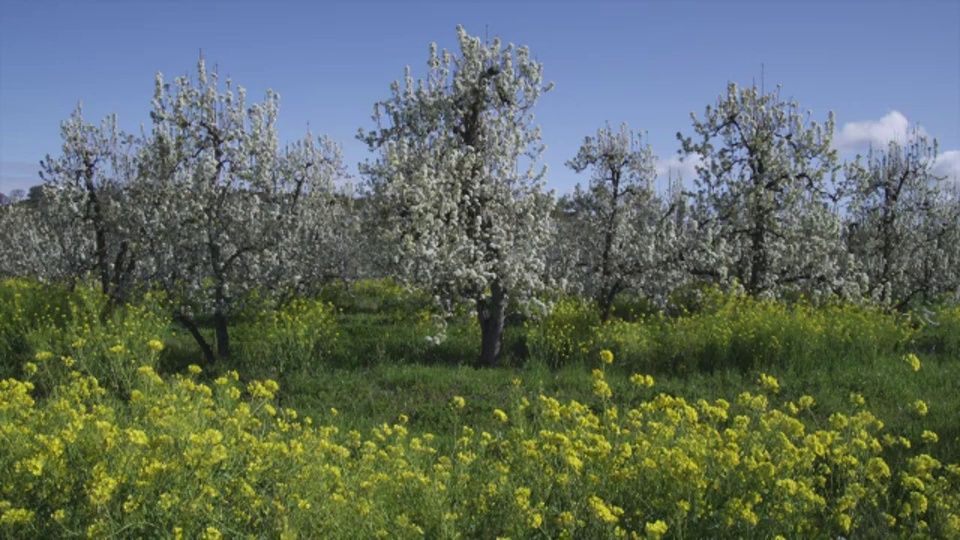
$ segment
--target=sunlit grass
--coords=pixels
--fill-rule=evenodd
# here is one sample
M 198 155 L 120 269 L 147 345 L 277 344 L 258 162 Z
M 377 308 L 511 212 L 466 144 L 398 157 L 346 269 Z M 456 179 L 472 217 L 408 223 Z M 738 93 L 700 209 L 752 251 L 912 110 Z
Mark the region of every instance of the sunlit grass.
M 642 317 L 600 325 L 590 305 L 568 300 L 546 320 L 528 319 L 508 330 L 504 368 L 469 368 L 478 345 L 475 325 L 465 318 L 450 325 L 447 342 L 432 346 L 426 308 L 391 285 L 362 285 L 357 306 L 346 291 L 332 299 L 302 300 L 274 312 L 264 309 L 237 323 L 237 357 L 204 369 L 193 365 L 203 357 L 188 334 L 167 324 L 160 301 L 109 308 L 87 289 L 66 290 L 8 280 L 0 288 L 0 361 L 7 379 L 0 384 L 0 536 L 20 538 L 83 536 L 235 537 L 251 534 L 285 537 L 621 537 L 960 537 L 960 395 L 954 390 L 960 367 L 950 332 L 956 312 L 949 308 L 912 318 L 863 307 L 791 305 L 718 295 L 702 309 L 675 317 Z

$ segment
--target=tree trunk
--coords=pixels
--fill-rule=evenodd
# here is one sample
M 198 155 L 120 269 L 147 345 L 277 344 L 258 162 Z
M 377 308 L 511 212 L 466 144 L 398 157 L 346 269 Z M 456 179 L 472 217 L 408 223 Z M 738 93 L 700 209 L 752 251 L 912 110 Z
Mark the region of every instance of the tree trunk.
M 120 248 L 113 265 L 114 269 L 111 286 L 110 297 L 115 304 L 121 305 L 130 299 L 131 285 L 130 280 L 136 265 L 135 259 L 131 252 L 128 239 L 120 242 Z
M 481 330 L 481 351 L 477 366 L 484 367 L 495 367 L 499 362 L 502 349 L 503 333 L 505 324 L 506 304 L 506 297 L 505 292 L 499 283 L 493 283 L 491 297 L 482 299 L 478 304 L 478 319 Z
M 213 319 L 215 331 L 218 359 L 223 360 L 228 359 L 230 355 L 226 308 L 228 301 L 223 278 L 224 272 L 219 265 L 219 249 L 215 249 L 217 257 L 213 258 L 218 263 L 214 268 L 219 270 L 215 272 L 217 283 L 215 290 L 215 296 L 214 315 Z
M 607 323 L 612 313 L 613 303 L 618 291 L 618 287 L 610 286 L 609 288 L 601 293 L 598 305 L 600 312 L 602 323 Z
M 227 323 L 227 317 L 218 308 L 214 314 L 214 322 L 216 335 L 217 353 L 219 359 L 224 360 L 229 359 L 229 339 Z
M 199 330 L 199 329 L 193 320 L 186 316 L 178 313 L 174 316 L 175 320 L 187 329 L 193 337 L 202 351 L 207 365 L 212 365 L 215 361 L 215 357 L 212 349 Z
M 746 284 L 747 292 L 752 295 L 757 295 L 765 289 L 768 271 L 768 261 L 766 241 L 766 233 L 765 228 L 758 224 L 751 233 L 751 273 L 749 282 Z
M 617 286 L 611 282 L 613 278 L 613 263 L 614 251 L 613 247 L 617 231 L 620 199 L 620 183 L 622 171 L 622 163 L 617 163 L 611 169 L 612 196 L 610 214 L 604 236 L 604 245 L 601 262 L 601 279 L 602 289 L 600 295 L 600 305 L 603 323 L 607 321 L 610 315 L 613 299 L 616 293 Z
M 95 234 L 95 262 L 101 285 L 101 292 L 105 295 L 111 295 L 110 270 L 108 259 L 107 234 L 104 213 L 96 186 L 93 179 L 95 172 L 95 164 L 87 161 L 84 176 L 84 186 L 87 192 L 88 218 L 92 221 Z

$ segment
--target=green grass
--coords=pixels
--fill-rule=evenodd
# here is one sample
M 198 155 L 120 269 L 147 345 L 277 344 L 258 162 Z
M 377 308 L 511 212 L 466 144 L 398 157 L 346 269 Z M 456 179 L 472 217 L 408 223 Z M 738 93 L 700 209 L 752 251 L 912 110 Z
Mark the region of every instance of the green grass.
M 571 400 L 597 405 L 588 373 L 600 364 L 588 365 L 570 364 L 555 370 L 536 363 L 522 368 L 479 369 L 463 366 L 427 365 L 380 365 L 362 369 L 334 369 L 321 373 L 299 373 L 280 381 L 282 403 L 318 420 L 332 420 L 331 407 L 338 409 L 338 424 L 364 433 L 381 424 L 395 422 L 400 414 L 408 415 L 411 431 L 452 436 L 451 428 L 462 423 L 493 431 L 497 425 L 490 412 L 510 401 L 515 391 L 534 401 L 541 392 L 562 401 Z M 808 394 L 816 400 L 817 421 L 825 427 L 832 412 L 852 412 L 858 408 L 850 399 L 852 392 L 864 396 L 866 407 L 886 423 L 886 432 L 917 440 L 925 429 L 939 434 L 940 442 L 925 450 L 944 462 L 960 462 L 960 397 L 954 381 L 960 380 L 960 364 L 955 357 L 924 356 L 921 371 L 914 373 L 898 354 L 878 359 L 870 370 L 852 364 L 802 378 L 792 376 L 790 370 L 774 369 L 765 371 L 780 381 L 781 391 L 771 405 L 780 406 Z M 733 402 L 742 390 L 755 388 L 760 371 L 748 372 L 731 369 L 684 375 L 655 375 L 654 392 L 684 397 L 689 401 L 723 399 Z M 631 374 L 615 364 L 607 369 L 607 379 L 614 393 L 613 402 L 623 408 L 640 401 L 628 379 Z M 468 404 L 455 423 L 448 404 L 454 396 L 463 396 Z M 929 405 L 929 414 L 919 419 L 908 405 L 921 398 Z M 514 388 L 513 380 L 520 379 L 520 388 Z
M 878 452 L 894 471 L 910 471 L 910 459 L 925 453 L 945 463 L 960 463 L 960 349 L 960 310 L 945 307 L 927 315 L 902 315 L 868 307 L 792 305 L 710 294 L 693 312 L 679 309 L 674 316 L 641 314 L 602 325 L 591 305 L 566 298 L 553 313 L 540 321 L 514 314 L 506 332 L 502 367 L 478 369 L 471 366 L 479 348 L 479 331 L 468 313 L 448 325 L 445 342 L 435 346 L 426 339 L 432 331 L 428 304 L 386 282 L 333 290 L 324 298 L 289 305 L 281 312 L 262 310 L 238 316 L 231 328 L 234 355 L 204 368 L 199 377 L 213 389 L 232 377 L 215 380 L 230 371 L 238 371 L 241 389 L 251 380 L 274 379 L 281 385 L 274 405 L 292 410 L 348 440 L 376 439 L 392 429 L 384 425 L 403 424 L 413 438 L 433 433 L 432 446 L 442 456 L 457 456 L 467 427 L 499 445 L 484 456 L 491 464 L 508 443 L 518 448 L 539 433 L 544 420 L 520 404 L 546 395 L 564 404 L 576 400 L 598 413 L 616 407 L 624 417 L 641 410 L 659 394 L 682 397 L 689 403 L 724 399 L 734 404 L 744 391 L 769 397 L 769 409 L 788 410 L 804 396 L 812 396 L 816 404 L 797 413 L 807 435 L 819 430 L 837 434 L 836 412 L 855 419 L 857 411 L 868 410 L 884 422 L 882 433 L 912 441 L 912 448 L 886 443 Z M 85 291 L 65 293 L 40 286 L 23 287 L 19 303 L 12 302 L 10 285 L 0 282 L 0 324 L 0 370 L 17 378 L 59 363 L 65 354 L 75 354 L 85 374 L 120 361 L 124 369 L 135 370 L 148 340 L 162 339 L 151 347 L 158 371 L 184 392 L 193 387 L 190 364 L 204 364 L 199 348 L 188 333 L 132 306 L 106 310 Z M 540 485 L 542 470 L 522 459 L 512 464 L 524 472 L 510 477 L 517 486 Z M 110 391 L 104 401 L 123 411 L 133 411 L 133 394 Z M 35 397 L 48 406 L 47 392 L 63 372 L 50 372 L 52 379 L 40 378 Z M 491 518 L 466 536 L 488 537 L 501 526 L 501 518 Z M 408 511 L 409 494 L 399 492 L 380 511 Z M 639 388 L 629 380 L 635 372 L 655 377 L 654 388 Z M 603 369 L 613 397 L 597 391 L 595 369 Z M 761 373 L 779 380 L 779 392 L 760 389 Z M 898 472 L 884 497 L 902 498 Z M 656 498 L 672 489 L 669 481 L 643 496 Z M 94 345 L 83 358 L 74 343 L 77 338 Z M 601 365 L 600 350 L 613 350 L 613 364 Z M 570 497 L 571 509 L 586 500 L 585 491 Z M 870 537 L 879 534 L 879 528 L 866 525 L 857 530 Z M 921 365 L 916 372 L 905 356 L 916 353 Z M 492 473 L 488 464 L 463 478 Z M 913 403 L 923 401 L 929 412 L 919 416 Z M 505 409 L 509 423 L 495 419 L 496 409 Z M 619 505 L 649 500 L 625 495 Z M 938 434 L 938 443 L 924 442 L 926 431 Z M 481 492 L 481 483 L 461 489 L 474 494 Z M 721 432 L 737 423 L 732 419 L 717 426 Z M 464 408 L 450 406 L 456 397 L 465 399 Z M 201 330 L 211 343 L 214 332 L 204 325 Z M 653 485 L 636 482 L 630 490 Z M 187 425 L 185 433 L 204 431 Z
M 328 289 L 320 300 L 333 303 L 335 331 L 324 328 L 323 354 L 296 370 L 281 372 L 270 358 L 243 358 L 241 339 L 261 339 L 252 313 L 233 326 L 235 357 L 205 371 L 211 377 L 236 368 L 244 379 L 273 378 L 281 382 L 281 402 L 319 420 L 329 418 L 331 406 L 339 410 L 338 423 L 363 432 L 406 413 L 414 430 L 444 433 L 454 422 L 494 426 L 490 412 L 516 391 L 533 400 L 541 393 L 590 403 L 593 398 L 588 373 L 598 366 L 598 350 L 612 349 L 617 359 L 607 372 L 616 403 L 631 405 L 629 376 L 635 372 L 654 375 L 657 391 L 692 399 L 735 399 L 738 392 L 753 385 L 761 371 L 780 379 L 782 402 L 810 394 L 825 411 L 851 411 L 850 393 L 860 393 L 891 432 L 917 439 L 924 429 L 938 433 L 941 439 L 929 452 L 949 462 L 960 461 L 960 395 L 954 382 L 960 380 L 960 309 L 948 307 L 910 318 L 864 307 L 788 305 L 709 293 L 694 312 L 679 311 L 676 318 L 640 314 L 602 326 L 591 306 L 567 299 L 551 316 L 541 321 L 513 316 L 504 339 L 503 368 L 478 370 L 470 367 L 479 349 L 479 331 L 469 312 L 449 324 L 443 344 L 432 345 L 425 339 L 431 332 L 429 304 L 422 295 L 406 292 L 390 282 L 365 282 L 349 287 L 339 285 Z M 36 351 L 23 350 L 33 321 L 71 297 L 59 289 L 8 282 L 1 291 L 9 301 L 14 292 L 22 295 L 21 308 L 7 301 L 0 310 L 17 309 L 18 326 L 8 325 L 0 340 L 9 345 L 1 366 L 6 376 L 14 376 Z M 161 373 L 184 372 L 189 364 L 202 364 L 202 353 L 186 330 L 171 325 L 158 366 Z M 450 418 L 448 405 L 453 396 L 463 396 L 469 404 L 458 419 Z M 922 359 L 922 369 L 915 374 L 901 358 L 912 351 Z M 918 419 L 909 405 L 920 398 L 929 405 L 929 415 Z M 210 328 L 201 328 L 210 343 L 214 338 Z M 513 388 L 513 379 L 521 380 L 519 389 Z
M 407 414 L 412 431 L 451 435 L 453 425 L 496 426 L 490 412 L 517 391 L 534 401 L 541 392 L 563 400 L 593 401 L 589 372 L 598 367 L 597 352 L 605 347 L 615 351 L 616 361 L 606 372 L 618 405 L 633 405 L 629 376 L 635 372 L 654 375 L 657 383 L 653 390 L 694 400 L 723 398 L 733 402 L 741 390 L 753 388 L 761 371 L 781 380 L 778 406 L 807 394 L 815 398 L 825 426 L 830 412 L 855 410 L 850 394 L 859 393 L 892 433 L 916 440 L 925 429 L 937 433 L 941 440 L 927 451 L 945 462 L 960 462 L 960 395 L 954 382 L 960 380 L 960 356 L 952 331 L 960 319 L 956 310 L 944 308 L 937 324 L 911 325 L 906 318 L 867 308 L 787 306 L 719 296 L 708 300 L 699 312 L 681 314 L 681 318 L 644 317 L 600 327 L 586 305 L 571 302 L 548 326 L 533 320 L 507 327 L 502 368 L 476 369 L 470 367 L 479 348 L 479 332 L 468 316 L 451 322 L 444 343 L 432 346 L 425 340 L 432 328 L 422 322 L 425 305 L 416 295 L 396 299 L 397 288 L 367 287 L 354 297 L 342 289 L 328 295 L 336 304 L 337 337 L 324 360 L 294 372 L 279 373 L 266 358 L 251 362 L 241 358 L 214 367 L 209 377 L 236 368 L 244 379 L 273 378 L 281 382 L 281 403 L 317 420 L 329 420 L 336 407 L 339 425 L 363 432 Z M 178 329 L 168 338 L 161 362 L 162 371 L 178 372 L 203 358 L 188 334 Z M 450 418 L 449 402 L 455 396 L 463 396 L 468 404 L 458 418 Z M 923 361 L 921 371 L 914 373 L 902 358 L 915 351 Z M 530 346 L 533 339 L 562 344 L 547 354 Z M 918 419 L 910 405 L 919 398 L 929 405 L 929 414 Z M 568 351 L 558 359 L 555 350 Z

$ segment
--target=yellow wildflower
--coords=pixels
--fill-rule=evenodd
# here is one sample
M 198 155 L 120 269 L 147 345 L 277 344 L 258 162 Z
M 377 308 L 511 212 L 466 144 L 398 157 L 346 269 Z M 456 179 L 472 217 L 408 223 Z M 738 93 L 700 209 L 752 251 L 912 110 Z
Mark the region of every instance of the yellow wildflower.
M 616 514 L 616 510 L 623 511 L 615 507 L 611 508 L 600 498 L 594 495 L 589 497 L 589 503 L 597 518 L 606 523 L 616 523 L 619 519 Z
M 603 398 L 608 398 L 612 397 L 612 391 L 609 386 L 607 382 L 601 378 L 594 380 L 593 385 L 593 391 L 596 396 Z
M 852 524 L 852 517 L 846 514 L 840 514 L 838 517 L 838 523 L 841 529 L 845 532 L 849 532 Z
M 614 357 L 613 353 L 609 350 L 601 350 L 599 354 L 601 362 L 604 364 L 612 364 Z
M 247 390 L 253 398 L 257 398 L 274 399 L 275 395 L 275 390 L 271 390 L 271 387 L 277 385 L 275 384 L 268 386 L 269 381 L 262 382 L 258 381 L 253 381 L 248 384 Z
M 543 520 L 543 516 L 539 513 L 533 513 L 530 518 L 529 524 L 531 528 L 538 529 L 542 526 Z
M 127 436 L 131 443 L 135 445 L 145 446 L 149 443 L 148 437 L 144 431 L 136 429 L 128 429 L 127 432 Z
M 926 403 L 922 400 L 916 400 L 912 405 L 912 406 L 916 413 L 920 416 L 925 416 L 928 412 L 928 407 Z
M 31 522 L 34 517 L 34 512 L 30 510 L 18 508 L 13 508 L 8 510 L 7 510 L 0 515 L 0 523 L 8 524 L 12 525 L 17 524 L 23 524 Z
M 867 464 L 867 477 L 875 481 L 879 481 L 882 479 L 890 477 L 891 473 L 890 468 L 882 458 L 878 457 L 872 457 Z
M 913 491 L 909 494 L 910 504 L 917 515 L 922 514 L 926 512 L 928 508 L 928 501 L 925 495 L 921 493 Z
M 759 378 L 758 383 L 762 388 L 773 393 L 779 393 L 780 389 L 779 383 L 777 379 L 772 376 L 762 373 Z
M 651 523 L 650 522 L 646 523 L 644 529 L 648 537 L 652 539 L 659 539 L 668 532 L 668 527 L 666 523 L 660 519 L 655 522 Z
M 915 372 L 919 371 L 921 367 L 920 359 L 913 353 L 909 353 L 902 358 L 912 369 Z
M 531 489 L 524 487 L 520 487 L 515 490 L 515 504 L 519 510 L 526 510 L 530 508 L 530 503 Z

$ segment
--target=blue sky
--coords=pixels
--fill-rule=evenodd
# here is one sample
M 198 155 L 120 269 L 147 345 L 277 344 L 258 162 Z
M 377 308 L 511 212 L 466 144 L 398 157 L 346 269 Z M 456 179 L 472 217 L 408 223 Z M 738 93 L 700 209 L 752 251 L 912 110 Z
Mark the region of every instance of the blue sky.
M 410 64 L 415 75 L 424 74 L 429 42 L 454 50 L 458 22 L 471 33 L 529 46 L 556 89 L 542 97 L 535 110 L 547 145 L 548 185 L 562 194 L 587 177 L 575 175 L 564 166 L 584 139 L 607 121 L 645 131 L 664 168 L 677 165 L 677 130 L 690 135 L 690 111 L 702 112 L 733 81 L 746 85 L 759 80 L 763 63 L 767 88 L 782 84 L 784 97 L 796 99 L 822 122 L 831 108 L 838 115 L 838 145 L 846 157 L 897 135 L 916 122 L 940 141 L 941 157 L 937 170 L 960 177 L 960 1 L 869 2 L 852 0 L 793 2 L 658 1 L 616 2 L 329 2 L 111 2 L 5 0 L 0 7 L 0 193 L 38 183 L 37 163 L 46 154 L 60 153 L 59 124 L 81 99 L 88 123 L 116 111 L 123 129 L 136 133 L 148 120 L 155 72 L 160 71 L 168 78 L 193 73 L 200 48 L 209 62 L 248 90 L 248 103 L 272 88 L 282 96 L 278 129 L 283 140 L 300 139 L 309 127 L 342 143 L 350 171 L 370 155 L 355 138 L 358 127 L 370 128 L 373 102 L 388 97 L 390 84 Z

